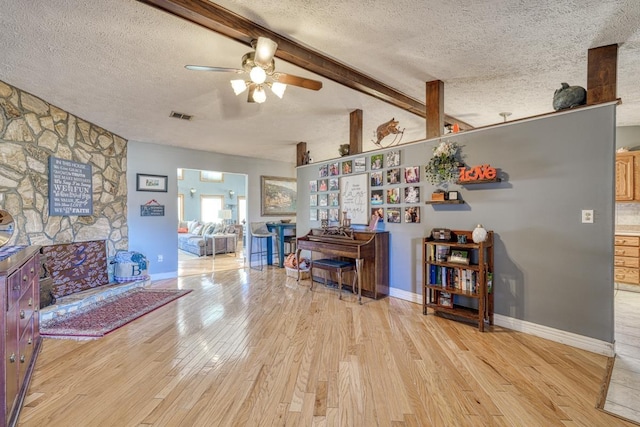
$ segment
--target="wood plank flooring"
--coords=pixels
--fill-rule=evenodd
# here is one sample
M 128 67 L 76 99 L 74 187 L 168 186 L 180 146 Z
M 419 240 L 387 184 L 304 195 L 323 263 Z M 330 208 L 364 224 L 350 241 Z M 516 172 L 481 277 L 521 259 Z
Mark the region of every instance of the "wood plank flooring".
M 154 282 L 155 287 L 189 288 L 195 291 L 95 341 L 45 340 L 19 421 L 22 426 L 465 426 L 629 426 L 633 425 L 595 409 L 608 358 L 496 326 L 483 334 L 472 326 L 421 313 L 421 306 L 391 297 L 358 305 L 355 296 L 347 292 L 341 302 L 335 289 L 319 284 L 309 291 L 309 281 L 298 283 L 276 267 L 265 267 L 264 271 L 237 269 Z
M 640 424 L 640 293 L 617 290 L 615 296 L 615 326 L 616 356 L 608 389 L 604 410 L 621 416 Z

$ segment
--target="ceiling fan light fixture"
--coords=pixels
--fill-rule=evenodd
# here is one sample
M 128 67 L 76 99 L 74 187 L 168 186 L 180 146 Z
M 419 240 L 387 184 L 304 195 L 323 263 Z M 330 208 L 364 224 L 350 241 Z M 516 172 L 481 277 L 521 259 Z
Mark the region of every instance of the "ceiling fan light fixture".
M 285 91 L 287 87 L 287 85 L 282 83 L 276 82 L 270 83 L 270 87 L 273 93 L 281 99 L 282 99 Z
M 236 80 L 231 80 L 231 85 L 236 96 L 237 95 L 238 95 L 245 91 L 247 87 L 247 83 L 243 80 L 239 79 L 234 79 Z
M 251 69 L 250 74 L 251 81 L 257 84 L 261 84 L 265 82 L 267 76 L 265 70 L 258 66 L 256 66 Z
M 265 68 L 271 63 L 275 54 L 278 44 L 274 41 L 265 37 L 258 37 L 254 47 L 256 52 L 255 55 L 254 60 L 256 64 Z
M 254 102 L 259 103 L 264 103 L 266 100 L 266 94 L 262 86 L 258 86 L 255 90 L 253 94 L 253 98 Z

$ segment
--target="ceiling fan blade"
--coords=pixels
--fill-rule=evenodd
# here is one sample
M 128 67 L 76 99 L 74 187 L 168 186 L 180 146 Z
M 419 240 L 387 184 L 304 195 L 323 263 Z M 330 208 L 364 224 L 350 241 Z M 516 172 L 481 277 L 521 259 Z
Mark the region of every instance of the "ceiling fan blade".
M 281 73 L 274 73 L 272 76 L 273 80 L 284 84 L 301 87 L 307 89 L 318 91 L 322 88 L 322 82 L 293 75 Z
M 209 66 L 193 65 L 185 65 L 185 69 L 186 68 L 190 70 L 201 71 L 225 72 L 243 73 L 245 71 L 243 70 L 234 68 L 216 67 Z
M 259 36 L 255 48 L 255 55 L 254 60 L 255 64 L 260 66 L 263 68 L 267 68 L 271 63 L 275 54 L 277 47 L 277 43 L 268 38 Z
M 247 102 L 251 103 L 255 103 L 253 96 L 257 86 L 256 84 L 250 84 L 248 88 L 248 91 Z

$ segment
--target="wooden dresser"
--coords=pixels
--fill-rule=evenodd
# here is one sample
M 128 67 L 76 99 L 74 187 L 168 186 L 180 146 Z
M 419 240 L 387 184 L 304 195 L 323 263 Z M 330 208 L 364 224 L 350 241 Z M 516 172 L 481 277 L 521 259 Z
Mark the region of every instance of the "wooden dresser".
M 0 390 L 0 417 L 3 425 L 12 426 L 17 424 L 18 416 L 26 394 L 30 378 L 40 346 L 39 325 L 39 277 L 40 273 L 39 252 L 39 247 L 31 246 L 16 252 L 0 262 L 0 298 L 2 302 L 3 314 L 0 318 L 0 327 L 3 338 L 0 342 L 0 354 L 4 354 L 4 363 L 0 364 L 0 377 L 2 386 Z
M 622 283 L 640 285 L 640 236 L 634 236 L 619 234 L 615 234 L 614 261 L 614 281 Z

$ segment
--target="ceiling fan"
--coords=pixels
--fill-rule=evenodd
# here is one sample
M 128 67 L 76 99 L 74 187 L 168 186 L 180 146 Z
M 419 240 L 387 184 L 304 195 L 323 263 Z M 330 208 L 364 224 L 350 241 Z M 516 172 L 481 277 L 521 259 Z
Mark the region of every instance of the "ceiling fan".
M 293 75 L 276 72 L 274 58 L 277 47 L 277 43 L 267 37 L 259 37 L 251 43 L 254 51 L 246 53 L 242 59 L 242 69 L 206 66 L 194 65 L 185 65 L 186 69 L 200 71 L 227 72 L 240 74 L 248 73 L 250 80 L 240 79 L 230 80 L 236 96 L 248 89 L 248 102 L 263 103 L 266 99 L 265 86 L 269 87 L 279 98 L 283 97 L 287 84 L 317 91 L 322 88 L 322 82 Z

